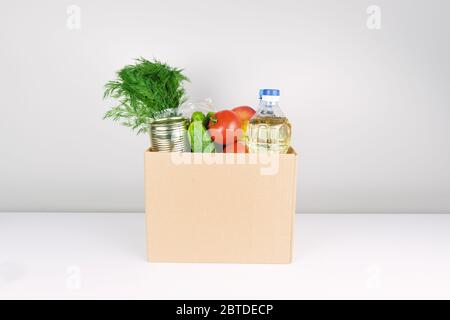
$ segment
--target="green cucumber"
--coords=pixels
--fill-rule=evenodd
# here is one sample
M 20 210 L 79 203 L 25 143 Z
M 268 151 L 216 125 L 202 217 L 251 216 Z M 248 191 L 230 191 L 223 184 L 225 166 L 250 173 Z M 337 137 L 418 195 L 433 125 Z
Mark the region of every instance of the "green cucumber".
M 202 121 L 196 120 L 198 121 L 192 121 L 188 129 L 188 136 L 191 147 L 192 152 L 203 153 L 215 153 L 215 146 L 208 132 L 204 126 Z

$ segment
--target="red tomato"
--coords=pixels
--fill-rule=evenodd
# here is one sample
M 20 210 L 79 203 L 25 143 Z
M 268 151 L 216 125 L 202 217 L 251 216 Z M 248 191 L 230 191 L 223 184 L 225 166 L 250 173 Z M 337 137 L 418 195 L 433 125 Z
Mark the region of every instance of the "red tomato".
M 232 109 L 237 115 L 240 119 L 242 123 L 243 122 L 250 120 L 250 119 L 256 112 L 254 109 L 248 106 L 240 106 Z
M 248 153 L 248 150 L 246 145 L 242 142 L 236 142 L 232 144 L 230 144 L 225 146 L 223 150 L 224 153 Z
M 211 116 L 209 123 L 208 130 L 210 134 L 212 139 L 215 143 L 223 145 L 227 145 L 237 141 L 238 137 L 242 134 L 241 126 L 241 122 L 239 118 L 236 113 L 230 110 L 223 110 L 218 112 Z

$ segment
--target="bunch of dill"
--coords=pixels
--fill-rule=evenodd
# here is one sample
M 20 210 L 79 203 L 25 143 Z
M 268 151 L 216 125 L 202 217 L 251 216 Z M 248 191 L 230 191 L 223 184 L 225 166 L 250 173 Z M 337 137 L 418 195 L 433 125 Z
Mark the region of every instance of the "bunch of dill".
M 185 100 L 185 91 L 183 87 L 183 82 L 190 80 L 182 74 L 183 69 L 173 68 L 156 60 L 151 61 L 141 58 L 136 60 L 135 65 L 128 65 L 117 72 L 117 79 L 108 82 L 105 86 L 104 98 L 113 98 L 118 100 L 118 104 L 109 110 L 104 117 L 117 121 L 121 121 L 121 124 L 136 130 L 138 134 L 148 131 L 148 123 L 158 115 L 165 111 L 174 110 L 180 106 Z

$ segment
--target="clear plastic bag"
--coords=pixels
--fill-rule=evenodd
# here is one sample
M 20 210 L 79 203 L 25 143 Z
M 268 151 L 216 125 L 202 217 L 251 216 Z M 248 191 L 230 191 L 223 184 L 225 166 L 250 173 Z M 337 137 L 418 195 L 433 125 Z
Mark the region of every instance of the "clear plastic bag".
M 211 98 L 207 98 L 201 101 L 187 102 L 183 104 L 178 108 L 178 112 L 183 116 L 187 118 L 191 118 L 192 114 L 197 111 L 199 111 L 206 115 L 209 112 L 214 112 L 215 110 Z

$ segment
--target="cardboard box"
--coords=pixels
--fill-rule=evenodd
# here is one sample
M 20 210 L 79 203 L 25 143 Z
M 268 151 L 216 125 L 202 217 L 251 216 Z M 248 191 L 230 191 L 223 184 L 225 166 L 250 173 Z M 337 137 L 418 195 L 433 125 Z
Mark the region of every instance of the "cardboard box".
M 292 149 L 286 154 L 262 157 L 258 154 L 224 154 L 172 153 L 154 152 L 150 149 L 145 152 L 145 196 L 148 245 L 148 260 L 154 262 L 206 262 L 229 263 L 290 263 L 292 258 L 292 243 L 296 193 L 296 170 L 297 154 Z

